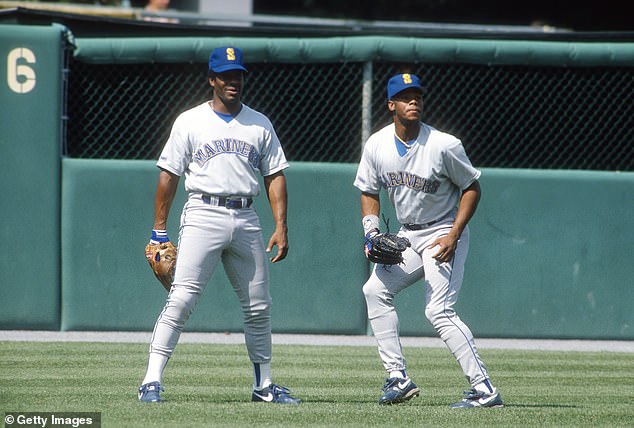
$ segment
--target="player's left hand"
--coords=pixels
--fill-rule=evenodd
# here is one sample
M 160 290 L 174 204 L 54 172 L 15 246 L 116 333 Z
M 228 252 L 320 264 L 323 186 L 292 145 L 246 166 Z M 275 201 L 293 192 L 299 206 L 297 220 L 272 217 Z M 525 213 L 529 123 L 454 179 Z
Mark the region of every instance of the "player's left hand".
M 289 248 L 288 244 L 287 235 L 285 231 L 280 230 L 276 229 L 269 241 L 268 245 L 266 249 L 266 253 L 271 253 L 275 245 L 278 248 L 276 256 L 270 258 L 271 262 L 275 263 L 284 259 L 287 255 Z
M 439 262 L 443 263 L 451 261 L 455 253 L 457 247 L 458 239 L 450 235 L 446 235 L 438 238 L 433 242 L 426 248 L 432 248 L 437 247 L 437 251 L 432 257 Z

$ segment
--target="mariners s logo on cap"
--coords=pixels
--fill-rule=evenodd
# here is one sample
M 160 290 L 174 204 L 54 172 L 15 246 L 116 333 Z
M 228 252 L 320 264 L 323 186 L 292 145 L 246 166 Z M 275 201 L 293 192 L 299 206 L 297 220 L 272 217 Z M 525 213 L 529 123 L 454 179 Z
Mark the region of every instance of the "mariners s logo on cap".
M 238 70 L 247 71 L 243 64 L 243 59 L 242 50 L 236 47 L 227 46 L 215 48 L 211 53 L 209 61 L 209 70 L 218 73 L 233 70 Z
M 423 89 L 419 77 L 415 75 L 406 73 L 396 75 L 389 79 L 387 87 L 388 96 L 388 100 L 392 99 L 396 95 L 402 91 L 409 88 L 418 88 L 422 93 Z

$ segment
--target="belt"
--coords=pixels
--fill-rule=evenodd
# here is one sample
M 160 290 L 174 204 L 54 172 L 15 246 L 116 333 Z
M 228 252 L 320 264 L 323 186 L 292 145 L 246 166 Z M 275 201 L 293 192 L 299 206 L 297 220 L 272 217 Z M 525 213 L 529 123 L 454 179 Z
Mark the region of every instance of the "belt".
M 238 209 L 247 208 L 251 206 L 253 202 L 253 198 L 249 197 L 231 196 L 224 196 L 202 195 L 201 199 L 205 203 L 214 206 L 219 206 L 224 207 L 230 209 Z
M 417 231 L 415 230 L 422 230 L 435 224 L 439 222 L 437 221 L 433 221 L 428 223 L 422 224 L 402 224 L 405 229 Z

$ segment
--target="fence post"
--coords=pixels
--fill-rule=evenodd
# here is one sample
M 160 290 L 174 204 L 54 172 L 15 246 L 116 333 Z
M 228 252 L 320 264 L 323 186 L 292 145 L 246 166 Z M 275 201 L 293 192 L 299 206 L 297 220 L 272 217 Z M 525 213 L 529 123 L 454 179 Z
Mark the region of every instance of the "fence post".
M 371 60 L 364 63 L 363 70 L 362 95 L 362 122 L 361 143 L 362 147 L 369 137 L 371 132 L 372 126 L 372 81 L 373 69 Z

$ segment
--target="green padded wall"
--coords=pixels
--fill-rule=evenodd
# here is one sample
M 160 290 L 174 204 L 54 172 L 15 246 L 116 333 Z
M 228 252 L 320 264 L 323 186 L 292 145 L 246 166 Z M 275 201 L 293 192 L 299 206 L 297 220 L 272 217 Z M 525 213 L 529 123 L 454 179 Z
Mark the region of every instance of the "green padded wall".
M 479 208 L 471 223 L 471 246 L 466 268 L 465 279 L 458 304 L 459 314 L 478 337 L 497 337 L 617 339 L 634 339 L 634 267 L 631 262 L 634 251 L 634 224 L 631 220 L 634 212 L 634 173 L 484 169 L 481 181 L 483 193 Z M 400 309 L 402 333 L 409 335 L 426 335 L 434 333 L 425 319 L 421 303 L 423 297 L 422 286 L 416 285 L 402 293 L 397 300 Z
M 0 30 L 0 169 L 3 175 L 3 194 L 0 200 L 0 241 L 6 246 L 0 253 L 0 329 L 58 329 L 60 297 L 59 238 L 59 175 L 62 44 L 61 29 L 53 27 L 2 25 Z
M 465 305 L 473 306 L 473 317 L 478 323 L 483 334 L 500 336 L 573 338 L 632 339 L 634 334 L 634 267 L 631 262 L 634 251 L 634 173 L 575 171 L 487 170 L 482 178 L 485 202 L 474 226 L 474 243 L 469 264 L 472 285 L 463 295 Z M 478 287 L 488 287 L 488 298 L 479 301 Z
M 63 271 L 62 330 L 150 330 L 165 300 L 165 293 L 152 274 L 142 253 L 152 227 L 154 194 L 158 172 L 152 161 L 98 161 L 63 159 Z M 290 253 L 285 261 L 270 265 L 273 306 L 273 327 L 276 332 L 365 333 L 365 311 L 360 286 L 368 271 L 361 250 L 360 228 L 349 228 L 350 223 L 357 224 L 359 215 L 358 198 L 351 185 L 355 169 L 349 165 L 306 165 L 293 165 L 287 170 L 289 201 Z M 242 319 L 237 300 L 223 270 L 219 267 L 186 327 L 187 331 L 242 331 Z M 177 237 L 180 212 L 185 196 L 181 183 L 169 220 L 168 230 L 173 240 Z M 265 196 L 261 195 L 256 202 L 267 241 L 273 228 L 270 209 Z M 338 237 L 334 247 L 330 240 L 333 235 Z
M 366 334 L 366 318 L 365 303 L 361 288 L 368 274 L 368 266 L 362 250 L 363 234 L 360 218 L 359 193 L 352 185 L 356 172 L 356 165 L 320 163 L 291 163 L 291 167 L 286 171 L 289 199 L 288 219 L 290 252 L 283 265 L 273 265 L 271 270 L 272 294 L 274 302 L 273 323 L 274 331 L 346 334 Z M 259 201 L 258 211 L 261 215 L 267 240 L 272 230 L 271 212 L 266 201 Z
M 156 168 L 150 162 L 128 161 L 87 161 L 62 159 L 62 323 L 61 330 L 150 330 L 154 324 L 152 318 L 159 314 L 165 295 L 164 291 L 154 283 L 155 279 L 145 260 L 143 252 L 153 220 L 153 188 L 156 184 Z M 177 214 L 171 218 L 171 224 L 178 220 Z
M 633 339 L 634 318 L 633 268 L 629 263 L 633 249 L 634 227 L 626 221 L 633 211 L 634 173 L 484 169 L 482 178 L 483 198 L 471 225 L 471 247 L 458 309 L 478 337 L 606 338 Z M 153 161 L 97 161 L 64 159 L 63 164 L 63 283 L 62 328 L 66 330 L 150 330 L 166 296 L 146 265 L 142 252 L 152 223 L 152 204 L 157 173 Z M 274 302 L 273 323 L 275 332 L 339 333 L 366 334 L 365 304 L 361 290 L 369 268 L 363 256 L 358 191 L 352 186 L 356 165 L 293 163 L 287 172 L 289 197 L 290 256 L 282 263 L 271 265 L 271 288 Z M 240 309 L 222 269 L 217 270 L 186 329 L 192 331 L 241 331 Z M 435 335 L 424 316 L 422 281 L 401 293 L 397 299 L 403 335 Z M 272 227 L 270 209 L 264 195 L 255 202 L 268 240 Z M 170 234 L 175 237 L 184 193 L 180 190 L 169 224 Z M 392 230 L 399 228 L 393 210 L 383 197 L 383 209 Z

